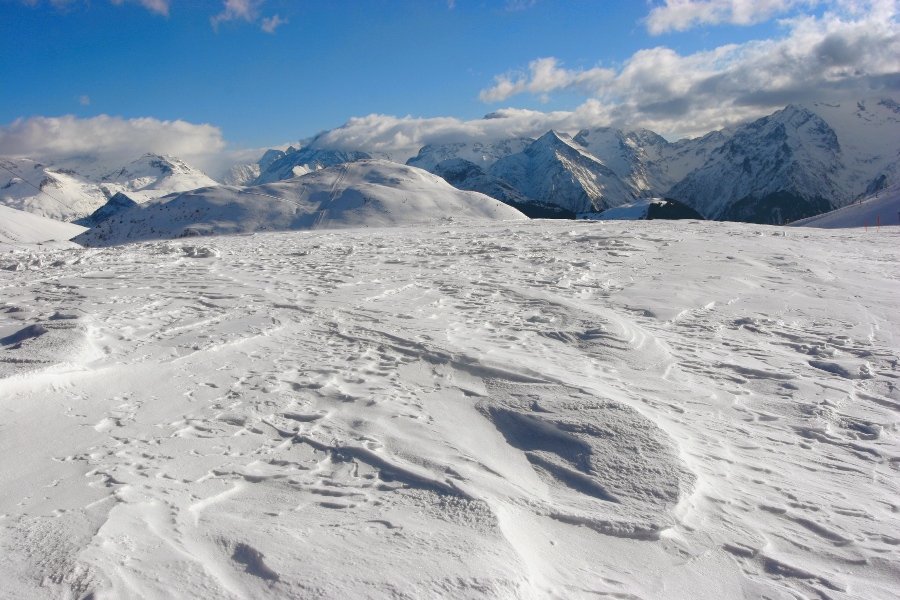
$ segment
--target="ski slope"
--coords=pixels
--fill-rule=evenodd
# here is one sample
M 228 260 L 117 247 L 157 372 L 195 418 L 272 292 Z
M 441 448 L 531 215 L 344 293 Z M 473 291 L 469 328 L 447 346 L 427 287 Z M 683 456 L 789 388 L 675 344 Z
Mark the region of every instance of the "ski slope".
M 0 256 L 0 554 L 0 597 L 17 599 L 472 598 L 617 598 L 668 599 L 777 598 L 890 599 L 900 590 L 900 405 L 897 313 L 900 284 L 896 230 L 867 236 L 855 230 L 796 229 L 713 222 L 655 221 L 486 221 L 423 226 L 250 234 L 42 253 L 17 252 Z

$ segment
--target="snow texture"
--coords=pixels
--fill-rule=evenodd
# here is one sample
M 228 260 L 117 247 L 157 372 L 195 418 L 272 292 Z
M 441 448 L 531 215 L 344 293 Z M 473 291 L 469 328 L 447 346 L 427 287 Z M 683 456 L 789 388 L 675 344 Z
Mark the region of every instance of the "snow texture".
M 681 221 L 573 222 L 535 220 L 329 231 L 284 232 L 143 243 L 100 249 L 6 252 L 0 260 L 0 554 L 0 597 L 21 599 L 320 598 L 778 598 L 889 599 L 900 589 L 900 406 L 897 310 L 900 286 L 896 230 L 873 232 Z

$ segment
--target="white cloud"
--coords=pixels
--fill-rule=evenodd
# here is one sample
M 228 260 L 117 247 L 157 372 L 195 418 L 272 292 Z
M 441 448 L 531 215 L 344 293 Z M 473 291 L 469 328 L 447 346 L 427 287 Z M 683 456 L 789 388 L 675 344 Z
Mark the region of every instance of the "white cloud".
M 139 3 L 150 11 L 163 16 L 169 16 L 169 10 L 170 0 L 110 0 L 111 4 L 120 5 L 126 2 Z M 59 9 L 67 9 L 78 0 L 48 0 L 50 4 Z M 36 6 L 42 3 L 41 0 L 22 0 L 25 5 Z
M 183 157 L 217 153 L 223 150 L 225 143 L 220 129 L 208 124 L 194 124 L 179 120 L 173 121 L 163 121 L 152 118 L 126 119 L 104 115 L 83 119 L 70 115 L 59 117 L 35 117 L 17 120 L 6 126 L 0 127 L 0 156 L 22 156 L 39 159 L 62 158 L 84 155 L 106 158 L 125 157 L 137 157 L 149 152 L 168 154 Z
M 261 19 L 261 28 L 263 32 L 270 33 L 274 33 L 276 28 L 284 24 L 288 23 L 288 19 L 283 19 L 277 14 L 273 15 L 275 16 Z
M 629 126 L 639 125 L 665 132 L 702 132 L 750 117 L 765 114 L 792 102 L 860 97 L 900 91 L 900 29 L 896 21 L 896 3 L 891 1 L 852 7 L 858 19 L 848 14 L 827 13 L 822 17 L 801 17 L 785 22 L 787 33 L 783 39 L 758 41 L 737 45 L 727 45 L 708 51 L 685 55 L 664 47 L 641 50 L 616 69 L 568 70 L 553 58 L 534 60 L 525 73 L 509 73 L 495 77 L 495 86 L 481 91 L 480 98 L 486 102 L 502 101 L 521 93 L 540 95 L 563 91 L 581 93 L 593 97 L 613 124 Z
M 91 100 L 89 96 L 87 95 L 82 95 L 77 98 L 80 105 L 85 106 L 90 105 Z
M 212 26 L 217 29 L 220 23 L 229 21 L 240 20 L 251 22 L 258 17 L 257 8 L 263 0 L 225 0 L 223 12 L 211 18 Z
M 259 8 L 266 0 L 224 0 L 223 5 L 223 11 L 210 19 L 213 27 L 217 32 L 220 24 L 224 22 L 235 21 L 245 21 L 249 23 L 254 23 L 260 18 Z M 282 18 L 277 14 L 273 15 L 274 16 L 262 18 L 260 22 L 260 29 L 267 33 L 273 34 L 278 27 L 289 22 Z
M 698 25 L 726 23 L 748 25 L 769 19 L 774 15 L 785 12 L 799 6 L 807 7 L 818 4 L 822 0 L 664 0 L 664 5 L 653 7 L 645 21 L 649 32 L 655 35 L 673 30 L 683 31 Z
M 464 142 L 487 142 L 518 136 L 535 138 L 552 129 L 574 133 L 583 128 L 605 124 L 608 120 L 607 108 L 595 100 L 590 100 L 574 111 L 545 112 L 516 109 L 505 109 L 496 111 L 481 119 L 466 121 L 449 117 L 427 118 L 399 117 L 373 114 L 365 117 L 353 118 L 339 128 L 323 133 L 312 142 L 313 147 L 347 150 L 361 150 L 378 157 L 385 155 L 402 162 L 415 155 L 421 146 L 428 144 Z

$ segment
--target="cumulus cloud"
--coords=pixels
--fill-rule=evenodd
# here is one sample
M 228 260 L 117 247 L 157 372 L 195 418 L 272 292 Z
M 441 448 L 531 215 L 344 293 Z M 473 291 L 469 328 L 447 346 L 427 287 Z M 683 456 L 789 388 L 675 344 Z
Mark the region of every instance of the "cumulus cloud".
M 805 16 L 785 22 L 788 32 L 784 38 L 721 46 L 712 50 L 684 55 L 665 47 L 640 50 L 616 69 L 596 68 L 584 70 L 565 69 L 554 57 L 534 60 L 525 72 L 514 72 L 497 76 L 493 87 L 483 90 L 479 97 L 486 102 L 502 101 L 522 92 L 538 95 L 564 91 L 586 94 L 594 99 L 613 124 L 630 126 L 639 125 L 666 132 L 701 132 L 766 113 L 792 102 L 860 97 L 900 91 L 900 29 L 897 24 L 895 1 L 871 4 L 857 17 L 827 13 L 821 18 Z
M 17 120 L 6 126 L 0 127 L 0 155 L 11 156 L 24 156 L 44 160 L 66 158 L 85 155 L 106 158 L 137 157 L 149 152 L 186 157 L 213 154 L 222 151 L 225 145 L 220 128 L 206 124 L 194 124 L 179 120 L 173 121 L 163 121 L 152 118 L 126 119 L 104 115 L 82 119 L 69 115 L 60 117 L 35 117 Z
M 799 6 L 807 7 L 818 4 L 822 0 L 665 0 L 664 5 L 654 7 L 646 19 L 646 25 L 649 32 L 656 35 L 672 30 L 683 31 L 698 25 L 726 23 L 748 25 L 767 20 L 776 14 L 785 12 Z

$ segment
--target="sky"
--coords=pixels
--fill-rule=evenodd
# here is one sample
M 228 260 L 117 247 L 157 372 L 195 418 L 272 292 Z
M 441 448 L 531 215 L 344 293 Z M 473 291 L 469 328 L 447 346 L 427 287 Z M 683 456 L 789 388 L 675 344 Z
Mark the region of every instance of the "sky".
M 178 155 L 212 171 L 257 155 L 262 148 L 279 147 L 332 129 L 318 144 L 409 154 L 423 144 L 461 137 L 536 136 L 552 128 L 570 132 L 589 126 L 647 127 L 671 139 L 696 135 L 773 112 L 791 102 L 832 101 L 878 96 L 897 97 L 900 89 L 900 31 L 895 0 L 453 0 L 0 0 L 0 154 L 47 158 L 78 154 L 139 155 L 148 150 Z

